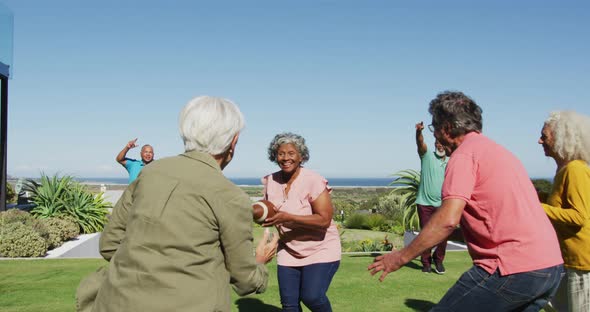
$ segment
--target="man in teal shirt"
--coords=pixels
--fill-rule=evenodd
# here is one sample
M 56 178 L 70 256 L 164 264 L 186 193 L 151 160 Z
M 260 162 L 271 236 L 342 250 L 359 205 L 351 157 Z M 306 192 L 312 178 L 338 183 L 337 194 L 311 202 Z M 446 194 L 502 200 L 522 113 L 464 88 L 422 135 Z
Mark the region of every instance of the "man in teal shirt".
M 129 174 L 129 185 L 136 179 L 143 167 L 153 161 L 154 152 L 152 146 L 147 144 L 141 147 L 141 161 L 125 157 L 127 153 L 130 149 L 137 147 L 137 137 L 133 140 L 129 141 L 123 149 L 119 153 L 116 158 L 116 161 L 126 168 Z
M 421 162 L 421 167 L 420 182 L 417 194 L 416 202 L 421 229 L 425 226 L 430 218 L 441 205 L 441 192 L 448 158 L 442 145 L 437 141 L 435 141 L 435 150 L 429 153 L 421 131 L 425 128 L 422 122 L 416 124 L 416 142 Z M 444 240 L 437 245 L 433 254 L 431 256 L 431 250 L 426 250 L 421 256 L 421 260 L 423 267 L 422 272 L 427 273 L 431 272 L 432 263 L 434 262 L 436 273 L 441 274 L 445 273 L 443 262 L 448 241 Z

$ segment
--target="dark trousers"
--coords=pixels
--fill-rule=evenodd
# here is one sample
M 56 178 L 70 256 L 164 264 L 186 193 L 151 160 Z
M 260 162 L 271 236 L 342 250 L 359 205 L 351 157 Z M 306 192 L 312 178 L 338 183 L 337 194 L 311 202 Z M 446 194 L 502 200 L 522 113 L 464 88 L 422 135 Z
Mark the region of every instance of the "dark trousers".
M 444 259 L 446 251 L 447 241 L 446 239 L 437 245 L 435 250 L 431 257 L 431 249 L 425 251 L 421 256 L 421 261 L 424 266 L 431 266 L 433 260 L 436 263 L 442 263 Z M 438 207 L 429 206 L 425 206 L 417 204 L 418 215 L 421 228 L 424 228 Z
M 291 311 L 298 312 L 303 311 L 299 303 L 302 302 L 313 312 L 331 312 L 332 310 L 330 302 L 326 294 L 332 279 L 339 266 L 340 261 L 334 262 L 313 264 L 301 267 L 277 266 L 277 271 L 282 309 L 282 311 Z
M 543 308 L 554 295 L 564 274 L 564 270 L 562 264 L 554 267 L 532 271 L 501 276 L 497 269 L 492 275 L 480 267 L 474 266 L 460 277 L 456 284 L 450 288 L 437 305 L 429 311 L 433 312 L 469 312 L 473 311 L 484 312 L 517 311 L 536 312 Z

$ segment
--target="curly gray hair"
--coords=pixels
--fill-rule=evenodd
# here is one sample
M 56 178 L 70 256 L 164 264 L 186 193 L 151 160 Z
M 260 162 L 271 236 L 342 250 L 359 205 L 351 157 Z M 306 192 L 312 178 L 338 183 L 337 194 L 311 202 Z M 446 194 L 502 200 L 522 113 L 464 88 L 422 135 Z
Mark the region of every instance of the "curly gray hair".
M 277 162 L 277 152 L 280 146 L 284 144 L 293 144 L 296 148 L 300 154 L 302 158 L 302 164 L 308 161 L 310 157 L 308 148 L 305 143 L 305 139 L 301 136 L 290 132 L 286 132 L 275 135 L 268 148 L 268 159 L 273 162 Z
M 545 124 L 549 127 L 554 139 L 553 149 L 556 154 L 565 161 L 582 160 L 590 163 L 590 117 L 573 111 L 555 111 L 550 113 L 550 116 L 546 119 Z

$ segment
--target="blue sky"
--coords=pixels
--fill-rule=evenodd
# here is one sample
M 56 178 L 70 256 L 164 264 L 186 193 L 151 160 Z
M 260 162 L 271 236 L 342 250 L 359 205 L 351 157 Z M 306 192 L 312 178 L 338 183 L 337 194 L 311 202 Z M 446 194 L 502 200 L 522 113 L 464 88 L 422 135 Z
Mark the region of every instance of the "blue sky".
M 126 177 L 126 171 L 113 160 L 129 139 L 138 137 L 138 144 L 153 144 L 157 158 L 179 154 L 184 150 L 177 129 L 178 112 L 191 98 L 200 95 L 223 96 L 238 103 L 248 123 L 241 136 L 234 161 L 224 170 L 229 177 L 259 177 L 278 168 L 267 160 L 266 147 L 276 132 L 291 131 L 305 136 L 312 156 L 307 166 L 328 177 L 386 177 L 399 170 L 420 167 L 414 140 L 414 126 L 419 120 L 429 124 L 428 103 L 440 90 L 460 90 L 473 97 L 484 110 L 484 133 L 516 154 L 532 177 L 552 177 L 556 164 L 545 156 L 537 142 L 544 119 L 551 110 L 570 109 L 589 115 L 590 69 L 590 4 L 582 1 L 412 1 L 158 1 L 0 0 L 14 15 L 14 41 L 12 78 L 9 83 L 8 172 L 12 176 L 37 177 L 40 172 L 70 174 L 80 177 Z M 429 148 L 434 143 L 431 134 L 425 133 Z M 139 159 L 137 148 L 127 155 Z

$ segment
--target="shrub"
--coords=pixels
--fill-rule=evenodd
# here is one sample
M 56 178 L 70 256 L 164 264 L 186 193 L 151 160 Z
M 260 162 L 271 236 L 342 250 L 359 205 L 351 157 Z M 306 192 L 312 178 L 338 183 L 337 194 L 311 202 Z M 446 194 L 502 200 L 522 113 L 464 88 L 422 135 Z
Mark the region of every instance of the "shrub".
M 57 218 L 53 217 L 51 218 L 41 219 L 46 227 L 48 232 L 48 236 L 47 241 L 49 249 L 53 249 L 61 246 L 64 242 L 76 237 L 79 235 L 79 227 L 75 221 L 70 217 L 68 216 L 64 218 Z
M 407 231 L 419 229 L 419 220 L 415 202 L 420 181 L 420 173 L 421 172 L 409 169 L 400 171 L 394 174 L 395 178 L 391 184 L 395 186 L 391 194 L 400 194 L 400 203 L 402 211 L 402 224 Z
M 367 229 L 366 222 L 366 215 L 360 214 L 354 214 L 352 215 L 346 219 L 345 224 L 346 227 L 352 229 Z
M 85 186 L 76 182 L 68 191 L 68 195 L 65 200 L 65 214 L 74 218 L 79 226 L 82 233 L 93 233 L 102 231 L 107 221 L 108 208 L 111 207 L 109 203 L 105 202 L 103 196 L 95 196 L 87 190 Z
M 40 236 L 37 232 L 30 227 L 18 222 L 16 222 L 0 227 L 0 255 L 7 257 L 37 257 L 44 256 L 47 251 L 47 243 L 45 239 Z
M 375 231 L 379 231 L 385 224 L 386 226 L 386 220 L 384 216 L 379 214 L 371 214 L 366 217 L 365 222 L 365 226 L 369 229 Z
M 43 223 L 39 220 L 33 217 L 30 213 L 16 209 L 10 209 L 0 213 L 0 219 L 1 217 L 0 225 L 4 224 L 5 225 L 15 223 L 23 224 L 29 227 L 38 233 L 42 238 L 46 239 L 49 237 L 49 233 L 47 229 Z
M 544 179 L 532 179 L 533 187 L 534 185 L 536 192 L 537 190 L 538 197 L 541 202 L 546 202 L 546 200 L 553 188 L 553 185 L 551 181 Z
M 37 205 L 31 212 L 36 216 L 42 218 L 69 216 L 75 221 L 82 233 L 91 233 L 98 232 L 102 230 L 107 221 L 107 208 L 111 207 L 110 203 L 104 201 L 103 196 L 95 196 L 83 185 L 74 181 L 73 177 L 67 176 L 59 178 L 56 174 L 51 178 L 43 174 L 39 182 L 28 179 L 24 189 L 32 193 L 32 201 Z
M 355 211 L 359 209 L 359 205 L 356 203 L 350 200 L 340 199 L 333 199 L 333 204 L 335 211 L 334 215 L 334 219 L 338 218 L 339 219 L 341 215 L 340 216 L 340 211 L 343 211 L 345 216 L 349 216 L 353 214 L 354 214 Z
M 49 235 L 47 240 L 48 248 L 50 250 L 60 246 L 64 241 L 64 235 L 63 230 L 64 228 L 62 220 L 57 218 L 45 218 L 47 219 L 42 219 L 48 231 Z
M 18 222 L 19 223 L 25 224 L 30 221 L 33 217 L 30 213 L 16 209 L 8 209 L 8 210 L 1 212 L 0 213 L 1 224 L 6 224 Z
M 59 218 L 63 221 L 64 228 L 63 237 L 64 241 L 66 241 L 77 237 L 80 233 L 80 228 L 78 224 L 74 218 L 70 216 L 63 216 Z
M 16 202 L 17 198 L 17 195 L 12 185 L 8 183 L 6 183 L 6 203 L 12 203 Z

